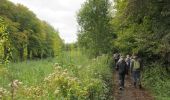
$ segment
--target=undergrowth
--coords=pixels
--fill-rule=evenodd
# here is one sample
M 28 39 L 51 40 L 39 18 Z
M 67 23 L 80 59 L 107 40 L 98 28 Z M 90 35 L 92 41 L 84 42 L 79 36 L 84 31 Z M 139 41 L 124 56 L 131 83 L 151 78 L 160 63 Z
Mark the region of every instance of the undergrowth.
M 22 100 L 55 100 L 53 99 L 64 100 L 109 100 L 113 99 L 112 96 L 113 83 L 112 72 L 110 69 L 108 62 L 110 62 L 110 58 L 106 55 L 103 55 L 98 57 L 94 59 L 90 59 L 85 55 L 84 55 L 79 51 L 72 51 L 70 52 L 65 52 L 61 53 L 58 57 L 54 58 L 50 58 L 43 60 L 33 61 L 29 61 L 17 63 L 12 63 L 7 67 L 1 67 L 0 73 L 0 88 L 0 98 L 4 100 L 7 100 L 13 98 L 13 99 Z
M 160 64 L 154 64 L 150 66 L 145 68 L 144 72 L 142 78 L 143 76 L 143 82 L 145 86 L 149 89 L 151 89 L 155 96 L 156 100 L 170 100 L 170 79 L 169 74 L 165 69 L 165 68 L 160 66 Z

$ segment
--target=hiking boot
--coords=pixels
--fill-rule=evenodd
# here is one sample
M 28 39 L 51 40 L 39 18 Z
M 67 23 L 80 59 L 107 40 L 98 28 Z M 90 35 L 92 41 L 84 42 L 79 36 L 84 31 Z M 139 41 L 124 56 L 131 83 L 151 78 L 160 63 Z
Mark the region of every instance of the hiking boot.
M 119 90 L 123 90 L 123 88 L 121 87 L 119 87 Z
M 139 85 L 139 89 L 142 89 L 142 85 L 140 83 Z

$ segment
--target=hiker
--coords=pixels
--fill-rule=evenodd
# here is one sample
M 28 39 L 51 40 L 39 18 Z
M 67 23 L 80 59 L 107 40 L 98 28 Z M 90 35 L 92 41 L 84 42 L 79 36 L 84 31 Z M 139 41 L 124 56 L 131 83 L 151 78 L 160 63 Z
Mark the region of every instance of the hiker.
M 115 53 L 113 56 L 115 64 L 118 62 L 120 56 L 119 53 Z
M 130 69 L 132 74 L 134 87 L 135 87 L 136 89 L 137 83 L 140 89 L 141 87 L 141 78 L 140 80 L 142 68 L 143 66 L 142 67 L 142 63 L 141 59 L 136 56 L 134 56 L 131 62 Z
M 124 82 L 125 78 L 126 73 L 127 75 L 127 65 L 123 56 L 122 55 L 116 65 L 116 70 L 118 70 L 119 80 L 120 89 L 119 87 L 120 90 L 124 89 L 125 80 Z
M 125 61 L 127 65 L 127 71 L 130 72 L 130 67 L 131 59 L 129 55 L 127 55 Z

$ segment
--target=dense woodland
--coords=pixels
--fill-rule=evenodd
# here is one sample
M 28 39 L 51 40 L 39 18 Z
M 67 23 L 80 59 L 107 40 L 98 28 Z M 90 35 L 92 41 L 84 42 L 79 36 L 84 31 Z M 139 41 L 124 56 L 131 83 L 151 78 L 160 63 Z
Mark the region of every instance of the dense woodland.
M 61 50 L 63 43 L 62 39 L 59 37 L 59 33 L 51 26 L 46 22 L 39 20 L 34 13 L 24 6 L 20 4 L 15 5 L 7 0 L 0 0 L 0 17 L 4 24 L 4 27 L 6 27 L 5 32 L 7 35 L 8 39 L 8 43 L 4 43 L 3 48 L 2 52 L 1 50 L 1 55 L 3 55 L 3 58 L 6 58 L 10 51 L 11 52 L 12 52 L 9 58 L 10 59 L 14 61 L 22 61 L 28 59 L 38 59 L 42 58 L 53 57 L 58 54 Z M 0 35 L 3 36 L 3 35 L 2 31 Z
M 106 53 L 122 52 L 124 54 L 131 54 L 135 53 L 144 58 L 147 63 L 159 62 L 169 68 L 170 62 L 170 0 L 114 0 L 114 5 L 107 0 L 87 0 L 79 12 L 77 19 L 80 26 L 79 42 L 80 46 L 89 50 L 89 53 L 93 54 L 96 56 Z

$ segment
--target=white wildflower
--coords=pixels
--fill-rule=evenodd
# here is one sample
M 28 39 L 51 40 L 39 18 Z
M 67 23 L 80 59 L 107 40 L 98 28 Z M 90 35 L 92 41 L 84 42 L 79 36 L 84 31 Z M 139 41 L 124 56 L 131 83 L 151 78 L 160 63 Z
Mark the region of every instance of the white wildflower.
M 55 95 L 59 94 L 60 90 L 57 88 L 54 92 Z

